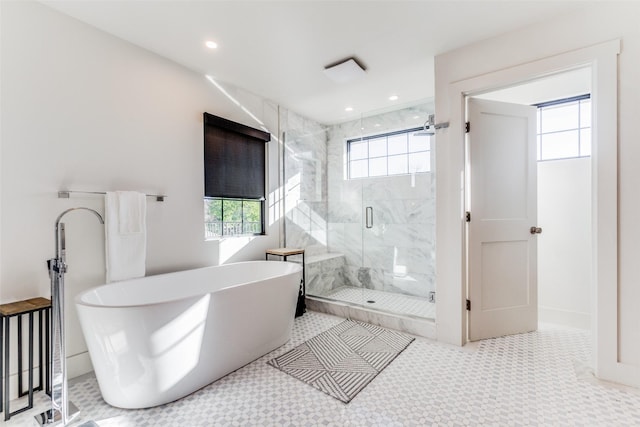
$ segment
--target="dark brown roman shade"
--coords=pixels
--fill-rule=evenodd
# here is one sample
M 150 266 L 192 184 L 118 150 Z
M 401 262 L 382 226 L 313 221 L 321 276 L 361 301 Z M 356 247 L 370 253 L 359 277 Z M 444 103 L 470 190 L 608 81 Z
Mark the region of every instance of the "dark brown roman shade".
M 204 149 L 205 197 L 265 200 L 265 182 L 266 142 L 270 141 L 270 134 L 205 112 L 204 117 Z

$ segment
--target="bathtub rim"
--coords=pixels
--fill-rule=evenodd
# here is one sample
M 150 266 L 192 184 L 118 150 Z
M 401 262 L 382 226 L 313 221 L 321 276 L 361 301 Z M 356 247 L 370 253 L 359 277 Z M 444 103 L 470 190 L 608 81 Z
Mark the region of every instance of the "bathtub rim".
M 229 285 L 211 292 L 199 293 L 157 302 L 144 303 L 138 304 L 99 304 L 89 303 L 82 300 L 85 295 L 96 290 L 96 289 L 128 281 L 137 281 L 159 276 L 171 276 L 190 271 L 197 271 L 232 265 L 272 263 L 276 261 L 255 260 L 251 261 L 243 261 L 226 264 L 211 266 L 207 266 L 145 276 L 138 278 L 129 279 L 113 283 L 105 283 L 94 286 L 81 292 L 74 297 L 74 302 L 76 306 L 82 306 L 95 308 L 114 309 L 135 308 L 157 306 L 182 301 L 189 299 L 202 297 L 211 293 L 247 285 L 279 277 L 284 277 L 293 274 L 301 273 L 303 269 L 299 263 L 288 261 L 280 261 L 280 263 L 286 263 L 288 268 L 294 267 L 294 270 L 284 274 L 265 277 L 250 281 Z

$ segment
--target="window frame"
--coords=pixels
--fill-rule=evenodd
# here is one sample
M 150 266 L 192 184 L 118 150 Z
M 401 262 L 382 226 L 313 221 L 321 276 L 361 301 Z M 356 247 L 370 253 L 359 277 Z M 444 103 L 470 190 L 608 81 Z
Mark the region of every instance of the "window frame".
M 203 202 L 205 208 L 209 200 L 221 200 L 222 204 L 221 208 L 220 221 L 210 222 L 204 217 L 205 240 L 230 237 L 241 237 L 266 235 L 266 214 L 265 210 L 268 163 L 268 143 L 271 138 L 270 133 L 206 113 L 203 113 L 204 133 L 204 189 Z M 225 201 L 238 201 L 242 202 L 240 223 L 243 232 L 239 234 L 225 234 L 224 207 Z M 244 233 L 244 202 L 260 202 L 260 231 L 256 233 Z M 261 179 L 256 185 L 245 185 L 250 189 L 246 190 L 241 184 L 244 177 L 242 170 L 247 171 L 252 159 L 262 166 Z M 229 163 L 239 168 L 240 172 L 232 173 L 228 181 L 226 176 L 221 177 L 231 186 L 219 185 L 215 182 L 211 185 L 213 175 L 215 181 L 215 174 L 210 171 L 214 168 L 217 161 L 218 167 L 226 169 Z M 220 223 L 221 234 L 210 234 L 208 225 L 212 223 Z M 243 157 L 236 154 L 239 149 L 241 154 L 247 153 L 249 161 L 233 163 L 233 161 Z M 232 148 L 227 148 L 224 144 L 235 144 L 241 144 Z M 234 153 L 233 157 L 228 155 L 227 150 Z M 211 135 L 219 130 L 218 136 Z M 252 191 L 252 193 L 243 194 L 244 191 Z M 249 179 L 254 174 L 248 173 Z M 255 173 L 260 176 L 260 171 Z M 213 194 L 218 192 L 222 194 Z M 229 223 L 234 221 L 225 221 Z
M 407 175 L 414 173 L 431 173 L 431 161 L 429 161 L 428 170 L 416 172 L 411 172 L 409 169 L 412 154 L 427 153 L 431 155 L 432 151 L 431 140 L 429 140 L 429 147 L 427 150 L 411 151 L 409 145 L 410 141 L 409 137 L 413 133 L 424 130 L 424 126 L 393 131 L 346 139 L 346 179 L 348 180 L 389 177 Z M 406 151 L 399 152 L 389 155 L 389 137 L 397 135 L 406 135 Z M 389 173 L 389 157 L 406 156 L 407 172 L 399 173 Z M 378 175 L 370 175 L 369 163 L 373 159 L 386 159 L 386 173 Z M 378 139 L 385 138 L 385 154 L 371 157 L 370 152 L 369 141 Z M 354 177 L 352 175 L 352 161 L 367 161 L 367 175 Z M 352 159 L 352 144 L 357 144 L 359 143 L 365 143 L 367 153 L 363 158 Z
M 591 141 L 589 147 L 588 154 L 582 154 L 583 150 L 582 137 L 582 131 L 586 129 L 592 131 L 592 117 L 589 117 L 589 126 L 582 126 L 582 102 L 588 100 L 591 104 L 591 93 L 564 98 L 533 104 L 531 105 L 537 108 L 537 113 L 538 121 L 536 125 L 536 135 L 537 139 L 536 158 L 538 162 L 564 160 L 591 157 Z M 548 132 L 542 132 L 543 120 L 542 115 L 544 108 L 570 104 L 577 103 L 576 127 L 565 128 Z M 578 156 L 568 156 L 543 158 L 543 153 L 544 135 L 551 135 L 563 133 L 564 132 L 575 132 L 577 136 L 577 142 Z
M 223 197 L 204 197 L 204 203 L 219 200 L 221 200 L 220 221 L 206 221 L 205 217 L 205 235 L 206 239 L 211 239 L 233 237 L 241 237 L 265 235 L 265 200 L 242 199 Z M 238 223 L 237 221 L 224 221 L 224 208 L 225 202 L 241 202 L 241 210 L 240 214 L 241 218 L 239 222 L 243 231 L 242 233 L 236 234 L 227 234 L 224 232 L 226 229 L 225 224 Z M 245 211 L 244 206 L 245 202 L 260 203 L 260 221 L 258 222 L 260 230 L 254 233 L 245 233 Z M 209 224 L 220 224 L 221 234 L 216 234 L 209 230 Z

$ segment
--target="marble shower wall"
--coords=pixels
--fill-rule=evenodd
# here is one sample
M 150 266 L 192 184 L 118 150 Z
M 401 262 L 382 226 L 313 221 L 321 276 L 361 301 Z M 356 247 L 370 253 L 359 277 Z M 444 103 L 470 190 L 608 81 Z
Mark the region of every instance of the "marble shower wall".
M 327 135 L 325 127 L 315 122 L 288 110 L 280 112 L 281 128 L 285 132 L 284 143 L 285 221 L 286 243 L 288 247 L 305 248 L 307 259 L 327 252 L 327 153 Z
M 332 252 L 341 252 L 346 256 L 345 285 L 355 286 L 424 297 L 435 290 L 435 191 L 434 173 L 426 173 L 346 180 L 346 139 L 418 127 L 422 126 L 428 115 L 434 111 L 432 102 L 417 106 L 371 116 L 330 127 L 328 131 L 328 165 L 327 169 L 328 213 L 328 246 Z M 373 208 L 373 228 L 364 228 L 365 207 Z
M 305 248 L 307 265 L 307 292 L 311 295 L 324 295 L 341 286 L 355 286 L 425 297 L 435 289 L 435 212 L 433 175 L 429 173 L 346 180 L 346 139 L 422 126 L 427 116 L 434 111 L 432 102 L 417 106 L 374 115 L 332 126 L 324 126 L 290 111 L 282 110 L 280 118 L 285 135 L 285 148 L 284 161 L 286 246 Z M 367 206 L 373 207 L 375 225 L 370 229 L 364 228 L 364 211 Z

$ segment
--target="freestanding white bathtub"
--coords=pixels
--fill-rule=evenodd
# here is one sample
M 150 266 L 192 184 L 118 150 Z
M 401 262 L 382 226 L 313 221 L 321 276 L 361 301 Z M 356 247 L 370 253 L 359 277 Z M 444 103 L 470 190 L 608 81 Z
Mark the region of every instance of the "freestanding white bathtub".
M 188 395 L 280 346 L 290 338 L 301 276 L 301 266 L 293 263 L 270 261 L 252 261 L 153 276 L 103 285 L 79 294 L 76 298 L 77 311 L 101 392 L 106 402 L 119 408 L 143 408 L 164 404 Z

